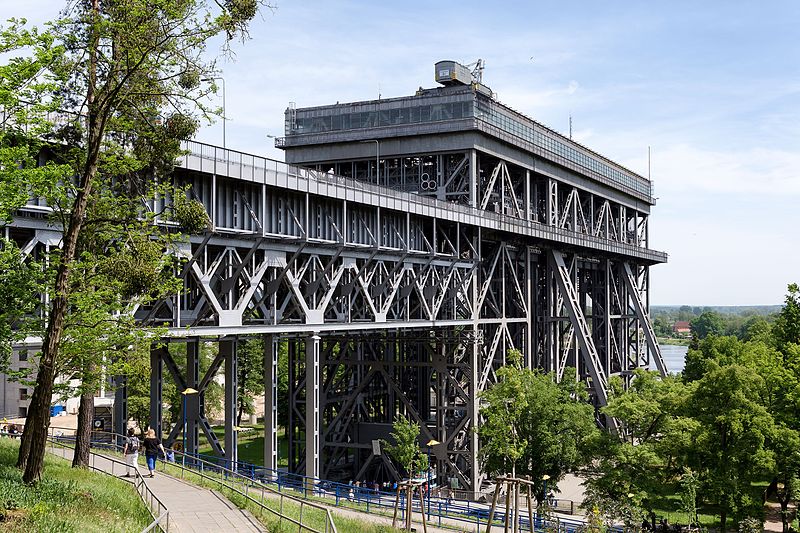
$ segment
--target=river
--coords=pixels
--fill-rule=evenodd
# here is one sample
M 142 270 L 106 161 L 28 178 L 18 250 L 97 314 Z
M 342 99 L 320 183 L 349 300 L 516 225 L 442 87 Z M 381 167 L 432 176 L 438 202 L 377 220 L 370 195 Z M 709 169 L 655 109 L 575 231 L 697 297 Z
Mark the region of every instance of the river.
M 669 372 L 674 373 L 680 372 L 684 369 L 685 359 L 684 359 L 688 349 L 688 346 L 671 345 L 659 344 L 662 354 L 662 356 Z

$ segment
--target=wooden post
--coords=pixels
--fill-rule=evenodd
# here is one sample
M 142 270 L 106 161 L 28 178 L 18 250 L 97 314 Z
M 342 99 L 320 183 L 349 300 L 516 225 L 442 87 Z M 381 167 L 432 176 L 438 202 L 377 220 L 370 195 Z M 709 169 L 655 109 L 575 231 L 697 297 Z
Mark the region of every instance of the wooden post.
M 426 514 L 424 507 L 424 503 L 425 499 L 424 495 L 422 491 L 422 485 L 418 485 L 418 491 L 420 498 L 420 502 L 421 512 L 423 527 L 423 533 L 427 533 L 427 529 Z M 427 488 L 430 490 L 430 487 Z
M 511 490 L 511 481 L 506 480 L 505 484 L 506 490 L 505 514 L 504 529 L 504 533 L 509 533 L 510 519 L 510 514 Z
M 402 486 L 398 485 L 396 493 L 394 512 L 392 526 L 393 529 L 396 528 L 396 522 L 399 508 L 400 498 L 401 487 Z
M 531 532 L 535 531 L 533 518 L 532 501 L 531 490 L 532 492 L 532 484 L 528 481 L 527 488 L 527 504 L 528 508 L 529 524 L 530 530 Z
M 406 498 L 407 502 L 406 517 L 406 531 L 410 533 L 412 524 L 413 500 L 413 488 L 410 482 L 406 487 Z
M 492 521 L 496 507 L 499 491 L 499 485 L 501 478 L 497 478 L 496 481 L 495 489 L 489 515 L 487 520 L 487 524 L 486 533 L 491 533 Z

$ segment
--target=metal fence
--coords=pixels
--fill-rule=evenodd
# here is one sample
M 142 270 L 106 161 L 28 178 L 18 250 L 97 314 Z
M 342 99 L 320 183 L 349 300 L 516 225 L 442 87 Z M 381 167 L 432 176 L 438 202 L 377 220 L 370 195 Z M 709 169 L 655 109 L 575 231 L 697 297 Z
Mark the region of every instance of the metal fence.
M 239 473 L 220 465 L 209 462 L 197 457 L 185 455 L 178 451 L 170 450 L 175 454 L 176 462 L 160 461 L 156 467 L 165 473 L 173 474 L 172 470 L 177 469 L 177 475 L 182 479 L 193 476 L 237 494 L 256 506 L 260 514 L 267 513 L 272 515 L 281 522 L 284 520 L 297 526 L 299 531 L 307 531 L 311 533 L 338 533 L 330 510 L 325 506 L 301 497 L 275 489 L 271 486 L 257 479 Z M 113 432 L 102 432 L 102 440 L 91 440 L 91 447 L 102 449 L 115 453 L 121 453 L 124 436 Z M 309 509 L 313 509 L 325 515 L 325 529 L 316 529 L 304 521 L 304 517 L 309 520 Z M 50 430 L 61 431 L 61 435 L 53 437 L 54 442 L 74 443 L 75 436 L 65 432 L 75 432 L 72 428 L 56 428 Z M 299 519 L 296 519 L 284 512 L 284 505 L 287 501 L 299 506 Z M 279 502 L 279 510 L 271 509 L 265 502 L 268 495 L 277 498 Z M 108 458 L 107 454 L 99 457 Z
M 137 469 L 134 469 L 134 487 L 154 520 L 141 532 L 145 533 L 156 530 L 165 532 L 169 532 L 169 511 L 156 495 L 152 492 Z M 90 460 L 89 467 L 93 470 L 117 478 L 116 470 L 127 472 L 128 466 L 124 461 L 90 452 Z M 51 445 L 50 452 L 56 455 L 56 447 L 73 450 L 75 441 L 74 437 L 70 438 L 56 437 L 52 434 L 52 427 L 49 431 L 48 441 Z M 110 463 L 111 471 L 97 466 L 98 460 Z
M 160 461 L 157 468 L 168 473 L 172 471 L 181 478 L 194 475 L 238 494 L 254 504 L 261 510 L 294 524 L 300 529 L 316 533 L 336 533 L 331 516 L 329 529 L 318 531 L 287 516 L 283 511 L 284 500 L 293 502 L 301 507 L 301 522 L 304 507 L 319 509 L 329 515 L 330 511 L 324 504 L 375 514 L 392 515 L 395 509 L 396 493 L 391 489 L 378 489 L 312 478 L 299 474 L 273 470 L 246 462 L 230 462 L 224 458 L 202 454 L 192 455 L 174 451 L 175 462 Z M 402 520 L 408 512 L 417 513 L 424 512 L 429 523 L 466 529 L 485 527 L 490 517 L 490 504 L 474 500 L 477 494 L 435 487 L 428 492 L 422 505 L 416 500 L 408 510 L 402 498 L 398 509 Z M 561 517 L 552 513 L 573 514 L 578 510 L 576 502 L 564 499 L 550 499 L 545 509 L 532 508 L 537 514 L 532 523 L 524 516 L 529 514 L 526 506 L 521 512 L 520 529 L 526 531 L 546 531 L 570 533 L 584 529 L 586 524 L 581 520 Z M 102 441 L 93 442 L 91 446 L 115 452 L 121 451 L 122 435 L 103 431 Z M 278 512 L 263 505 L 265 496 L 281 498 Z M 493 523 L 503 523 L 505 510 L 496 510 L 491 517 Z M 61 440 L 75 440 L 72 435 L 61 435 Z

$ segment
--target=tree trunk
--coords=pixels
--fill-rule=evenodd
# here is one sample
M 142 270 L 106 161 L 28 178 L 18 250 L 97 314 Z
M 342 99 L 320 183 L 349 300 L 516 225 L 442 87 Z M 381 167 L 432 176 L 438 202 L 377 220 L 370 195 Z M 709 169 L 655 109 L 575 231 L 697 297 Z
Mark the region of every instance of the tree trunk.
M 89 79 L 86 102 L 89 110 L 88 117 L 87 156 L 81 180 L 70 215 L 68 226 L 62 242 L 62 255 L 58 266 L 55 287 L 37 375 L 36 384 L 29 409 L 30 424 L 26 421 L 25 433 L 30 435 L 29 449 L 21 448 L 17 463 L 26 463 L 22 481 L 29 484 L 39 480 L 42 473 L 48 428 L 50 422 L 49 411 L 54 383 L 58 350 L 64 329 L 68 306 L 69 280 L 82 224 L 86 214 L 89 197 L 96 173 L 104 126 L 95 102 L 97 51 L 99 37 L 95 28 L 91 29 L 89 39 Z M 95 18 L 99 12 L 99 0 L 92 0 Z M 27 460 L 22 456 L 23 452 L 27 452 Z
M 92 426 L 94 415 L 94 393 L 85 391 L 81 394 L 78 418 L 78 426 L 76 434 L 76 440 L 72 466 L 79 467 L 88 468 L 89 464 Z
M 27 429 L 32 428 L 35 423 L 35 413 L 31 412 L 30 407 L 21 438 L 20 447 L 16 467 L 22 470 L 25 469 L 30 450 L 30 445 L 33 432 L 32 431 L 28 432 Z
M 237 426 L 241 426 L 241 421 L 243 414 L 244 410 L 244 406 L 242 402 L 239 402 L 238 410 L 237 415 L 237 420 L 236 424 Z
M 727 510 L 723 507 L 720 512 L 720 527 L 721 533 L 725 533 L 726 531 L 726 526 Z
M 789 530 L 789 520 L 788 507 L 789 499 L 787 498 L 780 497 L 779 501 L 780 503 L 781 511 L 782 529 L 783 533 L 787 533 Z

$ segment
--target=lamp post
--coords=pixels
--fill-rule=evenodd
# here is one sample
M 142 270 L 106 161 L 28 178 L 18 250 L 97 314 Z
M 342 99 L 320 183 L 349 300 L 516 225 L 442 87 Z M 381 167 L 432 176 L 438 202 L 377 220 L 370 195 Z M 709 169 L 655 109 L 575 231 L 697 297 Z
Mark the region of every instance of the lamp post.
M 201 79 L 201 81 L 208 82 L 212 82 L 215 80 L 220 80 L 222 83 L 222 98 L 223 102 L 222 109 L 223 131 L 223 148 L 226 149 L 226 123 L 227 119 L 226 108 L 226 98 L 225 79 L 222 77 L 206 77 Z
M 432 447 L 440 444 L 440 442 L 432 438 L 426 445 L 427 446 L 428 458 L 427 481 L 427 492 L 426 496 L 427 500 L 428 520 L 430 520 L 430 505 L 431 483 L 431 449 Z
M 182 443 L 183 443 L 182 449 L 183 455 L 182 462 L 185 467 L 186 449 L 186 435 L 187 431 L 186 410 L 186 399 L 188 395 L 193 395 L 198 393 L 199 391 L 191 387 L 187 387 L 182 393 L 183 399 L 182 413 L 183 417 L 183 430 L 182 435 L 183 439 Z
M 380 186 L 380 148 L 379 141 L 375 139 L 371 140 L 358 141 L 361 143 L 367 143 L 374 142 L 376 145 L 376 184 Z

